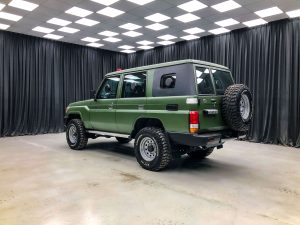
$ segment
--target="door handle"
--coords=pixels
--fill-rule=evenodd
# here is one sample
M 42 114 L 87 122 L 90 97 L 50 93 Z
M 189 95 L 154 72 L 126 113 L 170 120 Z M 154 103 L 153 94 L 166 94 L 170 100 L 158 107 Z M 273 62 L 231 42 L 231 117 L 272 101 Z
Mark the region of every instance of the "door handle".
M 215 99 L 211 99 L 212 104 L 213 103 L 216 103 L 218 101 Z
M 114 107 L 114 103 L 110 103 L 112 104 L 108 105 L 108 109 L 113 109 Z

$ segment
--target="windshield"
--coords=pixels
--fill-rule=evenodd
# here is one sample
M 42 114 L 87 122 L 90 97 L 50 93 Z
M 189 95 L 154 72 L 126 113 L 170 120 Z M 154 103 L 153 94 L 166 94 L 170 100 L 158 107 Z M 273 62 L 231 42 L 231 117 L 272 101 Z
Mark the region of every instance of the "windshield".
M 213 76 L 215 86 L 216 90 L 216 94 L 219 95 L 224 95 L 224 93 L 228 86 L 229 86 L 235 83 L 233 81 L 231 75 L 229 71 L 225 71 L 212 69 L 211 71 Z

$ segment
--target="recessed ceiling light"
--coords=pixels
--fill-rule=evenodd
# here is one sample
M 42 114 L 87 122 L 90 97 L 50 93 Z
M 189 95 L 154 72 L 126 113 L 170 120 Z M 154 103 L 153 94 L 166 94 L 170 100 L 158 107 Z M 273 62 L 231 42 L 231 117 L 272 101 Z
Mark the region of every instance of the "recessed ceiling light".
M 13 0 L 7 5 L 14 7 L 22 9 L 28 11 L 32 11 L 40 5 L 36 4 L 26 1 L 22 0 Z
M 291 18 L 300 17 L 300 9 L 295 10 L 286 12 L 289 17 Z
M 123 46 L 119 46 L 118 48 L 125 49 L 131 49 L 136 48 L 134 46 L 124 45 Z
M 57 30 L 62 32 L 69 33 L 75 33 L 81 30 L 73 28 L 67 27 L 63 27 Z
M 100 39 L 90 37 L 86 37 L 80 40 L 83 40 L 81 41 L 90 42 L 96 42 L 100 40 Z
M 119 1 L 120 0 L 91 0 L 91 1 L 102 4 L 106 6 L 112 5 L 113 4 Z
M 131 23 L 128 23 L 124 24 L 118 27 L 125 29 L 130 30 L 135 30 L 141 28 L 142 26 Z
M 151 46 L 143 45 L 145 46 L 141 46 L 137 47 L 137 48 L 146 50 L 155 48 Z
M 243 23 L 243 24 L 249 27 L 252 27 L 265 24 L 268 22 L 262 19 L 254 19 L 256 20 L 252 20 L 244 22 Z
M 66 26 L 72 23 L 72 22 L 65 20 L 57 18 L 53 18 L 47 21 L 47 23 L 49 23 L 61 26 Z
M 127 0 L 127 1 L 140 5 L 144 5 L 154 1 L 155 0 Z
M 241 6 L 241 5 L 232 0 L 228 0 L 230 1 L 226 1 L 212 6 L 211 7 L 220 12 L 224 12 L 228 11 L 238 8 L 242 7 Z
M 158 23 L 163 21 L 168 20 L 171 18 L 167 16 L 160 13 L 156 13 L 154 14 L 153 14 L 149 16 L 145 17 L 145 19 Z
M 70 10 L 65 11 L 65 13 L 73 15 L 80 17 L 85 17 L 93 13 L 92 11 L 87 10 L 77 7 L 73 7 L 69 9 Z
M 123 50 L 119 52 L 130 54 L 131 53 L 135 53 L 137 51 L 131 50 Z
M 214 23 L 222 27 L 225 27 L 235 25 L 240 23 L 240 22 L 231 18 L 229 19 L 228 19 L 216 22 Z
M 186 23 L 194 21 L 199 19 L 201 18 L 193 14 L 189 13 L 179 16 L 175 17 L 174 19 L 175 19 L 184 23 Z
M 103 15 L 110 17 L 116 17 L 124 13 L 125 12 L 111 7 L 107 7 L 103 9 L 98 11 L 97 13 Z
M 0 18 L 13 21 L 19 21 L 22 17 L 23 16 L 19 16 L 14 14 L 4 12 L 0 12 Z
M 153 24 L 146 26 L 146 28 L 151 29 L 157 31 L 162 30 L 168 28 L 168 26 L 162 24 L 156 23 L 154 24 Z
M 106 30 L 107 31 L 104 31 L 97 34 L 104 36 L 111 37 L 118 35 L 119 33 L 114 32 Z
M 108 37 L 108 38 L 102 40 L 109 42 L 115 43 L 121 41 L 121 39 L 116 38 L 112 37 Z
M 136 42 L 137 44 L 144 45 L 149 45 L 155 43 L 150 41 L 144 40 L 142 41 Z
M 103 44 L 97 43 L 91 43 L 87 44 L 87 46 L 94 47 L 98 48 L 104 46 Z
M 126 36 L 135 37 L 143 35 L 143 34 L 138 32 L 132 31 L 127 31 L 129 32 L 121 33 Z
M 201 33 L 206 31 L 202 29 L 197 27 L 193 27 L 195 28 L 192 28 L 184 30 L 183 31 L 190 34 L 196 34 Z
M 62 38 L 63 38 L 63 36 L 51 34 L 48 34 L 42 37 L 52 39 L 55 39 L 53 40 L 58 40 Z
M 182 9 L 188 12 L 193 12 L 207 7 L 208 6 L 196 0 L 192 0 L 192 1 L 187 2 L 183 4 L 177 6 L 177 7 Z
M 162 42 L 157 42 L 158 44 L 163 45 L 170 45 L 175 43 L 176 42 L 168 41 L 160 41 Z
M 188 35 L 180 37 L 185 40 L 192 40 L 200 38 L 199 36 L 193 35 Z
M 93 26 L 100 23 L 100 22 L 93 20 L 85 18 L 83 18 L 78 20 L 75 22 L 75 23 L 87 26 Z
M 34 28 L 31 30 L 43 33 L 50 33 L 54 31 L 54 29 L 47 28 L 45 27 L 38 26 Z
M 170 40 L 178 38 L 177 37 L 172 35 L 166 34 L 168 35 L 165 35 L 157 37 L 158 38 L 164 40 Z
M 257 11 L 254 13 L 263 18 L 271 16 L 276 15 L 283 13 L 283 11 L 277 7 L 273 7 L 269 8 Z
M 5 30 L 11 26 L 9 25 L 8 25 L 0 23 L 0 29 Z
M 212 29 L 214 30 L 209 30 L 209 32 L 215 34 L 216 35 L 228 32 L 229 32 L 231 31 L 227 29 L 222 27 L 223 28 Z
M 5 4 L 0 3 L 0 10 L 2 10 L 5 6 Z

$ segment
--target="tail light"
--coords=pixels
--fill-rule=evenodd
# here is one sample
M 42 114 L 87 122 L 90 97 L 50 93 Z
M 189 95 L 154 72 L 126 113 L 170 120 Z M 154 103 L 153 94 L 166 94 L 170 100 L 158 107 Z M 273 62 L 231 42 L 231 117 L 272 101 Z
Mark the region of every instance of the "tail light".
M 197 111 L 190 111 L 189 118 L 189 127 L 190 133 L 198 133 L 199 129 L 199 112 Z

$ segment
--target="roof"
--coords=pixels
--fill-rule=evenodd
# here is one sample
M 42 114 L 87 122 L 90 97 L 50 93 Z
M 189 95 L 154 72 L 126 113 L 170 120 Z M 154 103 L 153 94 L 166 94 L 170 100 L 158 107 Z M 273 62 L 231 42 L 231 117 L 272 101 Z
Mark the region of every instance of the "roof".
M 204 65 L 218 68 L 223 69 L 227 69 L 229 68 L 218 64 L 217 64 L 204 61 L 189 59 L 185 59 L 187 60 L 181 60 L 168 62 L 164 63 L 156 64 L 145 66 L 132 68 L 114 72 L 109 73 L 106 75 L 116 75 L 125 73 L 130 72 L 134 72 L 142 70 L 146 70 L 158 68 L 164 67 L 177 65 L 182 64 L 187 64 L 187 63 Z

